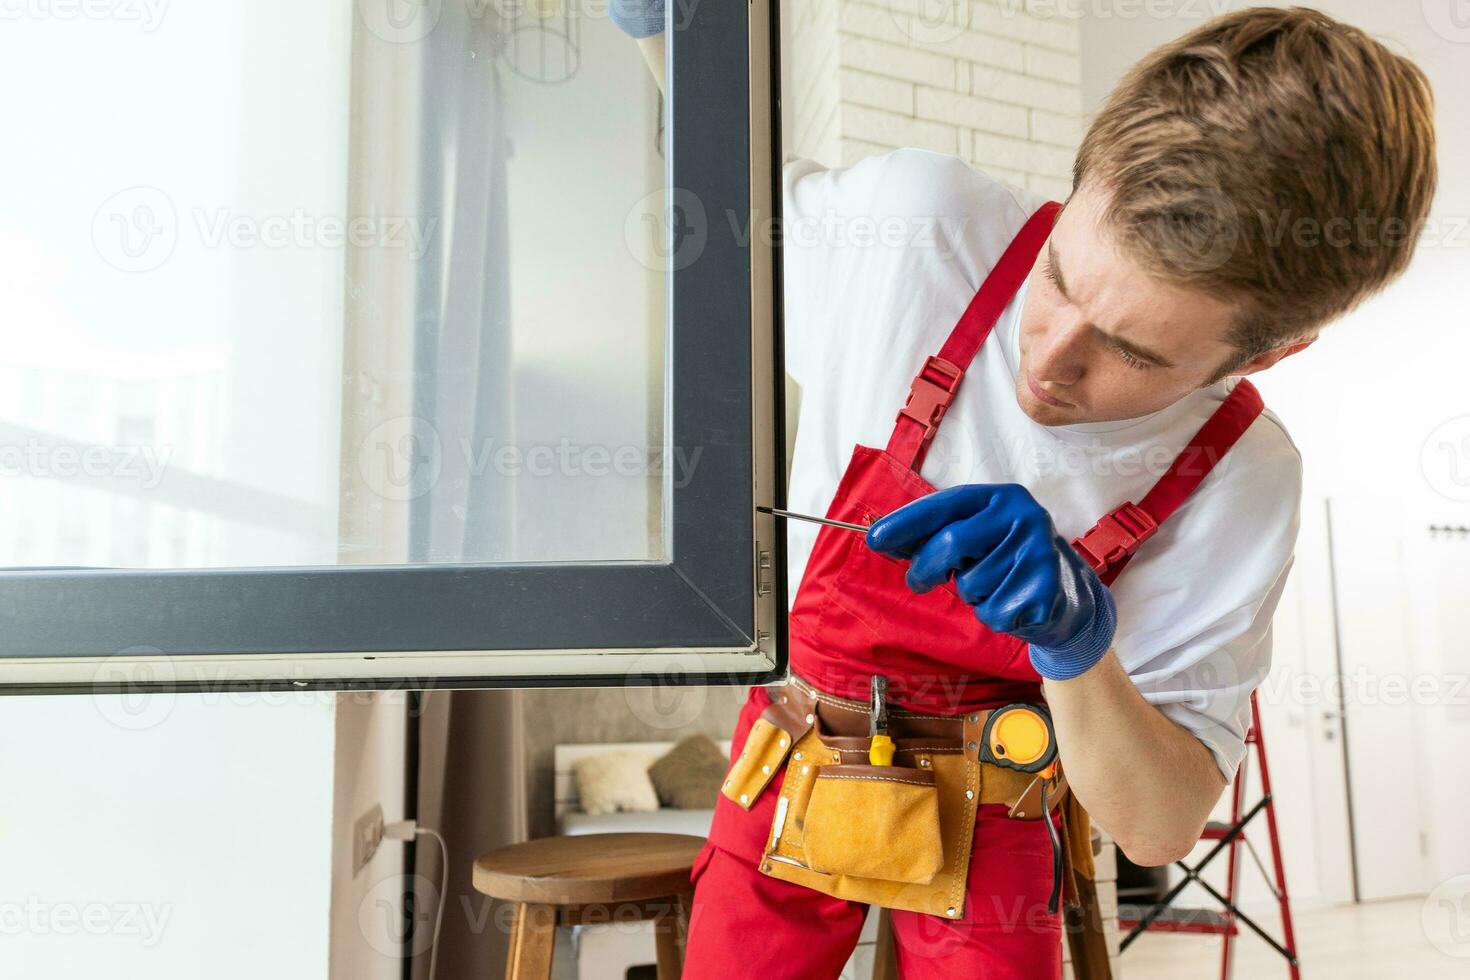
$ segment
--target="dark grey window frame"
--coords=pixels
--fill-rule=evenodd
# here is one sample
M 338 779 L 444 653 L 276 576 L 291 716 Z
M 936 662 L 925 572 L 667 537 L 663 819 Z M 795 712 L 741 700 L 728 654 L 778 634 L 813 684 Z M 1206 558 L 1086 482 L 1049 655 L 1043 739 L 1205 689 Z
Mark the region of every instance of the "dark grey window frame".
M 704 247 L 697 260 L 672 271 L 671 443 L 701 452 L 687 483 L 672 488 L 669 561 L 569 564 L 451 564 L 237 569 L 0 569 L 0 692 L 267 690 L 580 686 L 664 683 L 767 683 L 786 673 L 784 535 L 755 505 L 780 503 L 784 495 L 778 251 L 758 229 L 780 213 L 775 4 L 704 0 L 670 42 L 672 183 L 703 206 Z

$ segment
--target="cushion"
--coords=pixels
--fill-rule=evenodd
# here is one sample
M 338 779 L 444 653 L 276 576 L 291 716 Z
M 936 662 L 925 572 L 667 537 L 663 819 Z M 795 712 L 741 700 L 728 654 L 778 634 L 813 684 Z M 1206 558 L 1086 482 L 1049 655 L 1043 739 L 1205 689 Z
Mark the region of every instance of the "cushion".
M 659 800 L 649 776 L 648 768 L 652 758 L 648 753 L 626 750 L 617 750 L 584 757 L 573 762 L 573 771 L 577 786 L 581 811 L 597 816 L 621 811 L 638 812 L 651 812 L 659 810 Z
M 729 761 L 718 745 L 706 734 L 694 734 L 684 738 L 649 767 L 649 774 L 660 801 L 665 805 L 680 809 L 709 809 L 714 808 Z

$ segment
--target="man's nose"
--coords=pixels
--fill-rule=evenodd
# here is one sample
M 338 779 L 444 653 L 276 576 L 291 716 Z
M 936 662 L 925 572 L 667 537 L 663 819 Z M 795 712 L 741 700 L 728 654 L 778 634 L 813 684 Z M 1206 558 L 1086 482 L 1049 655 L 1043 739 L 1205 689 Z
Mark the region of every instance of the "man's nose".
M 1086 325 L 1078 320 L 1064 317 L 1052 322 L 1039 343 L 1034 349 L 1034 359 L 1031 369 L 1036 380 L 1064 386 L 1076 384 L 1082 377 L 1085 370 L 1084 345 L 1086 334 Z

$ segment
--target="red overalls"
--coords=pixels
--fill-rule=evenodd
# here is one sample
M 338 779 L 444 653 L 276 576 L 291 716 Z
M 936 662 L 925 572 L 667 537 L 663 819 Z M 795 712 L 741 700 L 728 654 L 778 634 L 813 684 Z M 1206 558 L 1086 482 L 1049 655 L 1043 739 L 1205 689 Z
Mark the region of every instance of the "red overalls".
M 905 586 L 906 563 L 875 553 L 854 532 L 824 526 L 818 535 L 789 616 L 791 670 L 826 693 L 866 701 L 874 672 L 888 677 L 891 701 L 909 709 L 948 715 L 1019 701 L 1042 701 L 1042 690 L 1024 641 L 986 629 L 949 584 L 918 596 Z M 720 796 L 708 842 L 693 867 L 695 891 L 684 974 L 686 978 L 758 977 L 762 980 L 810 980 L 838 976 L 858 938 L 867 907 L 761 874 L 758 868 L 778 794 L 765 791 L 748 812 Z M 984 804 L 978 809 L 964 915 L 955 920 L 900 910 L 891 912 L 900 970 L 905 977 L 1040 980 L 1061 975 L 1060 917 L 1044 912 L 1052 883 L 1052 853 L 1047 833 L 1034 822 L 1009 819 L 1002 804 Z M 925 452 L 971 360 L 1029 272 L 1061 206 L 1050 201 L 1029 218 L 977 292 L 936 358 L 930 356 L 917 377 L 885 451 L 856 446 L 826 516 L 864 524 L 936 489 L 917 473 Z M 1256 390 L 1243 379 L 1140 503 L 1121 505 L 1073 545 L 1111 583 L 1141 541 L 1178 507 L 1263 409 Z M 732 756 L 737 759 L 752 725 L 770 701 L 765 688 L 752 688 L 734 730 Z M 785 767 L 770 782 L 780 787 Z

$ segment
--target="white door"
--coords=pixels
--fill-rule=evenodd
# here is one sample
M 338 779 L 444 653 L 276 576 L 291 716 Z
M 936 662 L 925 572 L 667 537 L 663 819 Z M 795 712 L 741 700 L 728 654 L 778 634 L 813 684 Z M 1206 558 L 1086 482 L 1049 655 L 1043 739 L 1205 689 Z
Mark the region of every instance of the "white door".
M 1399 502 L 1365 497 L 1334 497 L 1330 504 L 1332 549 L 1351 814 L 1359 900 L 1367 900 L 1425 893 L 1432 884 L 1427 864 L 1429 774 L 1426 720 L 1410 693 L 1416 677 L 1433 676 L 1421 663 L 1416 637 L 1424 626 L 1411 604 L 1413 569 L 1404 554 L 1414 519 Z
M 1406 529 L 1405 557 L 1409 570 L 1407 588 L 1415 633 L 1416 673 L 1411 680 L 1408 699 L 1421 726 L 1426 778 L 1425 792 L 1429 887 L 1470 868 L 1470 835 L 1465 834 L 1466 814 L 1470 812 L 1470 764 L 1470 654 L 1470 536 L 1464 504 L 1430 510 Z
M 1257 693 L 1273 785 L 1289 893 L 1297 906 L 1353 900 L 1345 761 L 1342 748 L 1340 703 L 1326 696 L 1337 669 L 1336 639 L 1326 501 L 1305 499 L 1295 561 L 1273 623 L 1273 670 Z M 1242 899 L 1253 904 L 1271 898 L 1250 863 L 1241 876 Z M 1259 825 L 1251 826 L 1250 838 L 1267 863 L 1265 821 L 1258 817 Z M 1248 759 L 1247 799 L 1258 798 L 1259 778 L 1253 752 Z

